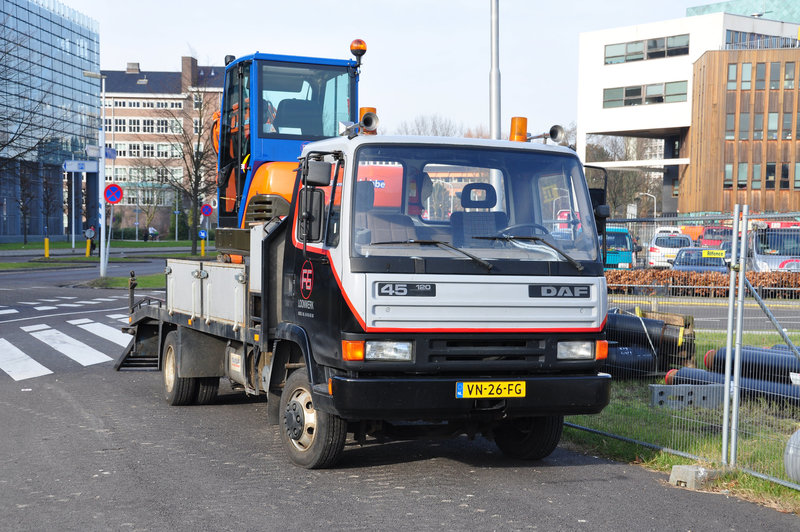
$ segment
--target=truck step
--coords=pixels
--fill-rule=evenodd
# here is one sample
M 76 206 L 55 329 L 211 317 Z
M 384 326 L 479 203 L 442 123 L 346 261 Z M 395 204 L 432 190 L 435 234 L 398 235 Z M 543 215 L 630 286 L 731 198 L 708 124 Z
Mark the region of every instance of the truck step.
M 120 371 L 158 371 L 159 369 L 158 364 L 160 359 L 156 356 L 126 356 L 121 362 L 117 370 Z

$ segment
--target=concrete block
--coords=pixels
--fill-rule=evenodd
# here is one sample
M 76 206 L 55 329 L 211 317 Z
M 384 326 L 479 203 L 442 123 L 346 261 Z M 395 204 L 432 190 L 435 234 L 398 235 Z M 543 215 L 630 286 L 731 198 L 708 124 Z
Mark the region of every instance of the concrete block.
M 672 485 L 679 487 L 683 487 L 694 490 L 702 489 L 707 482 L 717 478 L 721 475 L 721 471 L 707 468 L 696 465 L 677 465 L 672 468 L 669 481 Z

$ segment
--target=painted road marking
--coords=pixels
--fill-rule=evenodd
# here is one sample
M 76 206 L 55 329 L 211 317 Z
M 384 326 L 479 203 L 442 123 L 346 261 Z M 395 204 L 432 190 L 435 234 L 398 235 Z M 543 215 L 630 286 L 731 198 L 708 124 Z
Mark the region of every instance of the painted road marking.
M 33 332 L 51 328 L 49 327 L 51 326 L 44 324 L 35 324 L 37 325 L 26 326 L 22 326 L 21 329 L 26 332 Z
M 67 322 L 91 333 L 113 342 L 121 346 L 126 347 L 133 338 L 130 334 L 124 333 L 120 330 L 105 324 L 94 322 L 88 319 L 81 319 L 77 320 L 72 320 Z
M 50 329 L 48 325 L 35 326 L 22 327 L 22 328 L 44 343 L 84 366 L 96 364 L 112 360 L 111 358 L 99 351 L 55 329 Z
M 129 315 L 127 314 L 110 314 L 112 315 L 107 315 L 108 318 L 116 320 L 123 323 L 128 324 L 129 322 Z
M 11 314 L 18 313 L 19 311 L 15 309 L 0 309 L 0 315 Z
M 16 381 L 47 375 L 53 372 L 27 355 L 5 339 L 0 338 L 0 368 L 12 378 Z
M 50 310 L 56 310 L 57 308 L 58 307 L 50 306 L 41 306 L 39 307 L 34 307 L 34 309 L 39 311 Z

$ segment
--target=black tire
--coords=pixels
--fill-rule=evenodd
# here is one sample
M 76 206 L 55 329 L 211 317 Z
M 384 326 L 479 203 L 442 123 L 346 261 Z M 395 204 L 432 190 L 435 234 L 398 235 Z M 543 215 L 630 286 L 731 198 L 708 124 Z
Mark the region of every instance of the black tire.
M 494 431 L 494 438 L 496 444 L 503 454 L 511 458 L 527 460 L 540 460 L 550 455 L 555 449 L 559 443 L 563 428 L 563 416 L 547 416 L 516 419 L 504 422 L 496 427 Z
M 215 402 L 218 394 L 218 390 L 220 381 L 220 377 L 204 377 L 195 379 L 197 382 L 196 404 L 203 405 L 211 404 Z
M 281 429 L 281 437 L 291 461 L 297 465 L 309 469 L 330 468 L 339 458 L 343 450 L 347 432 L 347 425 L 345 421 L 334 415 L 316 410 L 312 400 L 311 390 L 306 369 L 301 369 L 293 372 L 287 379 L 280 399 Z
M 177 332 L 173 331 L 166 335 L 163 349 L 162 370 L 165 398 L 168 404 L 175 406 L 179 406 L 191 404 L 196 397 L 198 384 L 196 379 L 188 378 L 181 378 L 177 376 Z

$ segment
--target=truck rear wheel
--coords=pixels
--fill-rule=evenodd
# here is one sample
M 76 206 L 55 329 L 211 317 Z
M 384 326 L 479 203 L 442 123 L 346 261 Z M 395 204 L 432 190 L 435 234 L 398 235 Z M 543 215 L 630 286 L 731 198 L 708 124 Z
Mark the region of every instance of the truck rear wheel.
M 515 419 L 504 422 L 494 429 L 494 437 L 496 445 L 508 457 L 527 460 L 538 460 L 549 456 L 555 449 L 559 443 L 563 428 L 563 416 L 546 416 Z
M 197 383 L 196 404 L 203 405 L 212 404 L 217 398 L 220 379 L 219 377 L 203 377 L 195 379 Z
M 178 377 L 177 363 L 177 333 L 174 330 L 166 335 L 163 351 L 163 361 L 162 370 L 165 398 L 169 405 L 178 406 L 191 404 L 196 397 L 197 391 L 197 380 L 190 378 L 182 378 Z
M 347 432 L 347 423 L 337 416 L 317 410 L 314 405 L 306 369 L 300 369 L 292 373 L 286 381 L 280 400 L 281 424 L 281 436 L 291 460 L 295 464 L 310 469 L 331 467 L 339 458 L 343 450 Z

